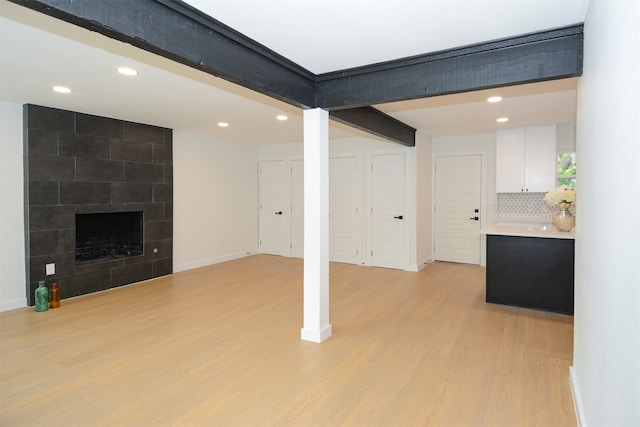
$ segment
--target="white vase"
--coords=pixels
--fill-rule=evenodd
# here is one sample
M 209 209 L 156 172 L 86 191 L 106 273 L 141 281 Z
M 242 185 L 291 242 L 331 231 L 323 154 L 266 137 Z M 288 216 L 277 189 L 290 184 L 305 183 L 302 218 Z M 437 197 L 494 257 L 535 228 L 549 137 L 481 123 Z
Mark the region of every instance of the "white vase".
M 574 228 L 575 224 L 575 217 L 569 210 L 571 203 L 561 203 L 557 206 L 560 208 L 560 212 L 553 216 L 553 223 L 557 230 L 564 232 L 569 232 Z

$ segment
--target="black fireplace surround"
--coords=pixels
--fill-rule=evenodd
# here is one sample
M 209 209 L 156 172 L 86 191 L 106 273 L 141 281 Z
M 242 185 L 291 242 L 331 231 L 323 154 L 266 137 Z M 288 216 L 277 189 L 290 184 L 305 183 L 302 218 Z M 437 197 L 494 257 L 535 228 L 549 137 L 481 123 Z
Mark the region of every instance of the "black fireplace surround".
M 27 300 L 29 305 L 34 305 L 34 292 L 39 280 L 45 280 L 48 285 L 57 281 L 64 298 L 100 291 L 172 273 L 173 199 L 172 130 L 143 124 L 27 104 L 23 109 L 24 143 L 25 209 Z M 76 219 L 92 218 L 105 227 L 93 227 L 93 240 L 102 239 L 109 254 L 103 253 L 90 260 L 77 255 L 88 247 L 82 236 L 86 231 L 77 228 Z M 123 239 L 108 222 L 118 216 L 115 227 L 126 228 L 129 237 Z M 46 264 L 55 264 L 55 274 L 46 276 Z

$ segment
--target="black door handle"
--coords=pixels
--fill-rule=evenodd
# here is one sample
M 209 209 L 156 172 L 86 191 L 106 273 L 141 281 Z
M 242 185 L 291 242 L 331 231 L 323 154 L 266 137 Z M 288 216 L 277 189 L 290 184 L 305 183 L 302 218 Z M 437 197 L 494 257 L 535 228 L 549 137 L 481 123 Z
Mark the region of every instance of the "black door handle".
M 279 212 L 275 212 L 276 215 L 282 215 L 282 211 L 277 211 Z
M 477 221 L 479 220 L 479 217 L 477 216 L 473 217 L 470 217 L 469 219 Z
M 403 215 L 398 215 L 400 216 L 395 216 L 394 219 L 398 219 L 402 220 L 403 219 Z

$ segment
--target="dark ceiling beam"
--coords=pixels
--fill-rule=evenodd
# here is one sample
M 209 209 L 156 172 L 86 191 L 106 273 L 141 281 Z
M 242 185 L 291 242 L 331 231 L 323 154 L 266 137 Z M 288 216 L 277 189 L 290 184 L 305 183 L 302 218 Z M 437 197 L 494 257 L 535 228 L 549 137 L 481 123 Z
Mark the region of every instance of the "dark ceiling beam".
M 351 108 L 397 101 L 428 97 L 579 76 L 582 75 L 583 55 L 583 24 L 509 38 L 455 49 L 324 74 L 317 76 L 316 94 L 318 107 L 328 109 Z
M 415 144 L 415 130 L 373 108 L 359 108 L 383 103 L 578 76 L 582 74 L 583 24 L 382 63 L 324 74 L 318 76 L 198 10 L 179 0 L 8 0 L 15 3 L 181 63 L 301 108 L 321 108 L 341 111 L 330 114 L 333 119 L 390 140 L 411 146 Z
M 358 107 L 348 109 L 334 110 L 329 112 L 330 118 L 336 121 L 381 137 L 406 146 L 415 146 L 415 137 L 416 129 L 378 110 L 372 107 Z
M 12 2 L 162 56 L 302 108 L 316 108 L 314 74 L 233 29 L 179 0 L 82 0 L 70 1 L 48 0 L 8 0 Z M 407 136 L 407 126 L 376 110 L 372 109 L 367 112 L 365 121 L 362 114 L 343 112 L 338 120 L 343 123 L 405 145 L 415 145 Z M 376 126 L 374 130 L 367 129 L 367 122 Z M 352 119 L 358 118 L 357 122 L 351 123 Z
M 9 0 L 12 2 L 151 52 L 302 108 L 315 107 L 315 75 L 262 45 L 179 0 Z
M 317 108 L 315 93 L 315 75 L 280 55 L 187 4 L 178 0 L 80 0 L 70 1 L 48 0 L 8 0 L 12 2 L 162 56 L 302 108 Z M 387 139 L 407 145 L 414 145 L 416 139 L 409 139 L 407 130 L 411 128 L 375 109 L 369 109 L 365 116 L 360 109 L 350 114 L 347 110 L 336 119 L 343 123 Z M 368 122 L 375 129 L 368 129 Z

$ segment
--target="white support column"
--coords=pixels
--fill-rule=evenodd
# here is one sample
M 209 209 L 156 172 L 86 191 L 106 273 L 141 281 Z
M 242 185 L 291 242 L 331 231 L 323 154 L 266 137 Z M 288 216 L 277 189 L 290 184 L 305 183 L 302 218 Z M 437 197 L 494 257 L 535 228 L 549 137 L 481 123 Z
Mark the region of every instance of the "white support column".
M 328 217 L 329 188 L 328 165 L 329 161 L 328 140 L 328 112 L 321 109 L 304 110 L 304 323 L 301 332 L 301 339 L 320 343 L 332 335 L 332 330 L 329 320 L 329 223 Z

